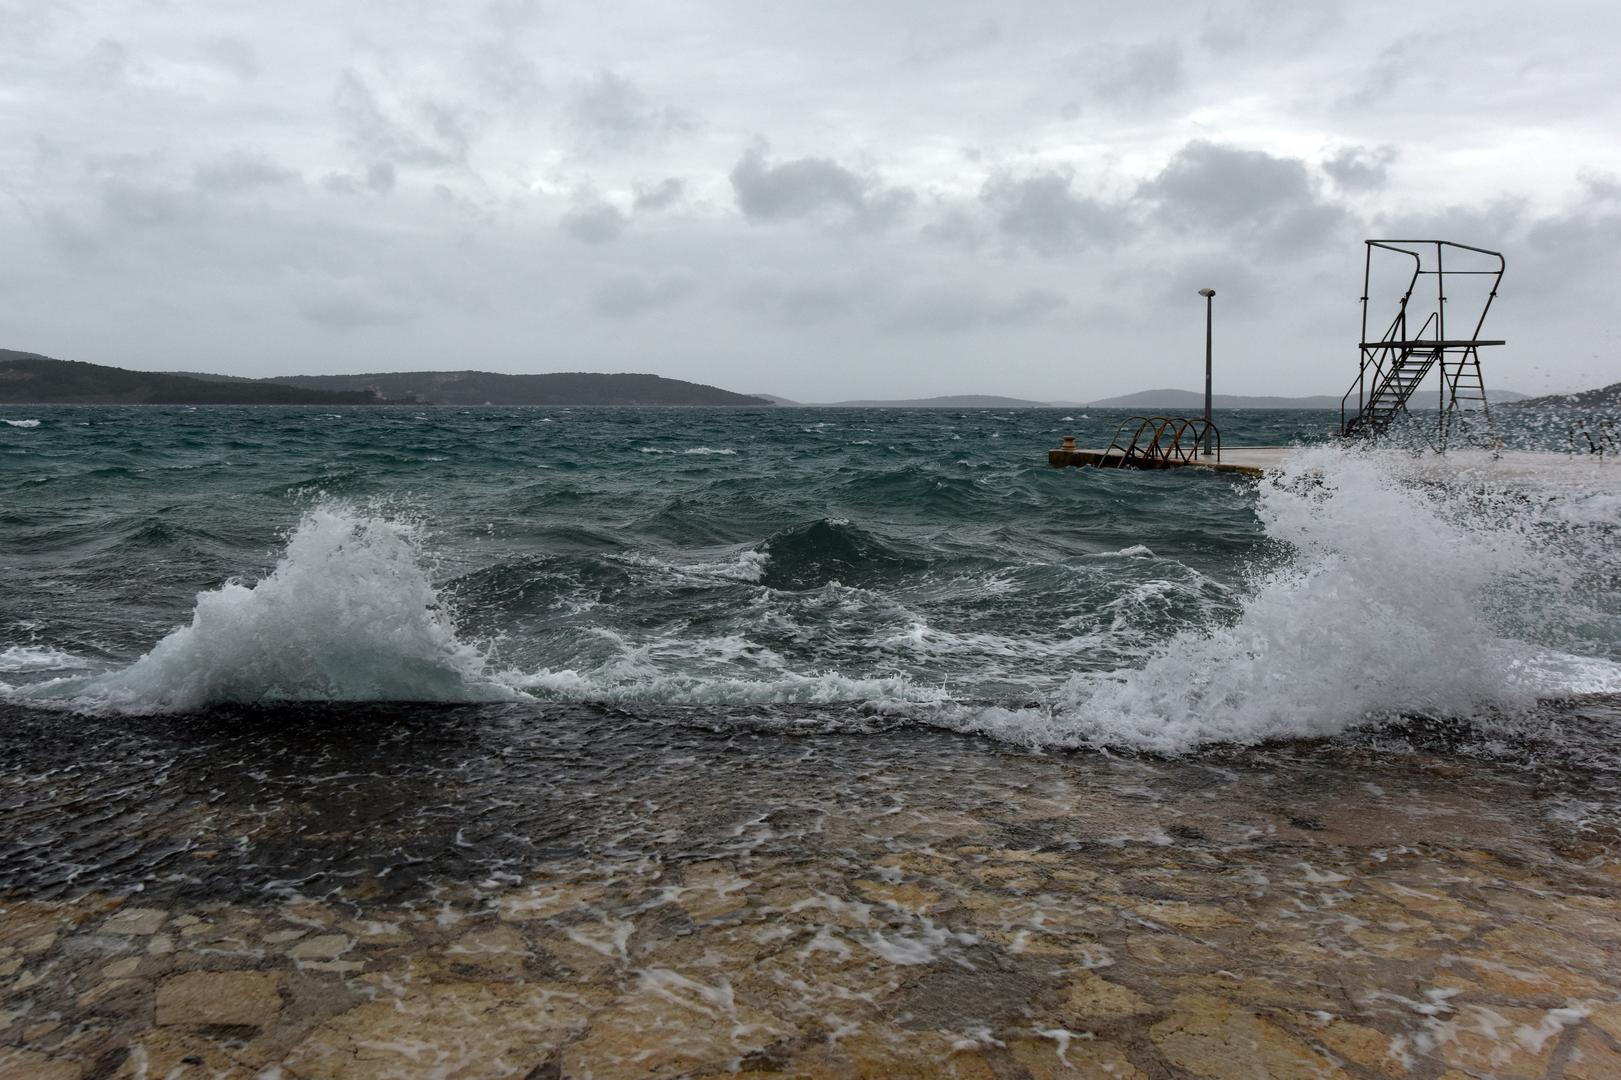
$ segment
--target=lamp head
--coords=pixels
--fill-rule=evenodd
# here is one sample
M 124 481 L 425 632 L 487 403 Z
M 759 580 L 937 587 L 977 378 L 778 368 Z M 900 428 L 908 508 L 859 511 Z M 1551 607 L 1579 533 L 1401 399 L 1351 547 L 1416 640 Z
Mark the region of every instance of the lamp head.
M 1199 290 L 1199 295 L 1208 298 L 1215 296 L 1215 290 L 1208 288 L 1203 288 Z

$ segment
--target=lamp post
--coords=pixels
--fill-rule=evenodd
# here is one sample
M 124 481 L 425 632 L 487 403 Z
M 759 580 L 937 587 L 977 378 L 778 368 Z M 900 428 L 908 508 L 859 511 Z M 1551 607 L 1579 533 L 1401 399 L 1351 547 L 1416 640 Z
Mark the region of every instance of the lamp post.
M 1215 290 L 1203 287 L 1199 292 L 1207 301 L 1206 318 L 1206 366 L 1204 419 L 1205 423 L 1203 456 L 1210 456 L 1211 450 L 1212 400 L 1212 312 Z

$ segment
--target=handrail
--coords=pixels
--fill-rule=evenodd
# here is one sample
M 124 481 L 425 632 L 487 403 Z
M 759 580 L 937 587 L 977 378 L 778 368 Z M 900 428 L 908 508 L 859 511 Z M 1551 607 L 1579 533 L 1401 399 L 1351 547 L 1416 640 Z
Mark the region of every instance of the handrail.
M 1453 241 L 1404 239 L 1366 239 L 1359 366 L 1356 380 L 1341 400 L 1341 434 L 1379 433 L 1396 410 L 1387 409 L 1392 363 L 1420 357 L 1426 366 L 1439 362 L 1442 374 L 1439 409 L 1441 429 L 1437 448 L 1443 448 L 1465 383 L 1479 389 L 1484 408 L 1485 386 L 1480 374 L 1479 347 L 1504 343 L 1480 339 L 1484 323 L 1496 301 L 1507 261 L 1501 252 Z M 1377 341 L 1371 336 L 1369 324 L 1373 266 L 1380 251 L 1411 259 L 1409 278 L 1400 294 L 1393 323 Z M 1461 276 L 1489 278 L 1484 297 L 1476 301 L 1477 291 L 1470 289 L 1474 320 L 1469 336 L 1447 332 L 1454 329 L 1446 279 Z M 1433 295 L 1422 301 L 1425 310 L 1433 306 L 1422 330 L 1415 334 L 1407 333 L 1407 319 L 1419 297 L 1419 279 L 1434 278 Z M 1351 393 L 1358 395 L 1358 409 L 1353 415 L 1348 407 Z M 1410 395 L 1403 391 L 1399 405 L 1404 407 Z M 1464 268 L 1450 269 L 1447 263 L 1461 263 Z M 1423 292 L 1431 291 L 1427 279 Z M 1380 401 L 1382 387 L 1387 400 Z
M 1416 351 L 1412 341 L 1404 341 L 1399 356 L 1391 358 L 1391 371 L 1387 374 L 1384 364 L 1384 355 L 1397 351 L 1396 340 L 1390 336 L 1402 318 L 1400 314 L 1380 342 L 1374 345 L 1363 344 L 1364 359 L 1357 378 L 1341 399 L 1341 434 L 1346 433 L 1346 404 L 1351 392 L 1361 390 L 1369 362 L 1368 354 L 1372 354 L 1373 378 L 1373 391 L 1364 398 L 1359 392 L 1359 418 L 1370 402 L 1377 398 L 1384 385 L 1388 382 L 1390 375 Z M 1432 312 L 1421 327 L 1416 340 L 1421 340 L 1424 334 L 1436 320 L 1436 313 Z
M 1597 422 L 1598 437 L 1596 441 L 1592 433 L 1588 431 L 1585 418 L 1579 418 L 1569 427 L 1570 454 L 1574 455 L 1577 451 L 1576 435 L 1581 434 L 1588 444 L 1588 453 L 1598 456 L 1602 460 L 1608 447 L 1611 453 L 1621 452 L 1621 442 L 1617 439 L 1615 422 L 1610 419 L 1604 419 Z
M 1120 463 L 1152 468 L 1165 467 L 1173 463 L 1189 464 L 1200 456 L 1200 447 L 1208 435 L 1214 437 L 1216 462 L 1221 461 L 1221 435 L 1217 425 L 1200 418 L 1137 415 L 1128 418 L 1121 423 L 1102 456 L 1105 461 L 1116 450 L 1120 455 Z M 1135 423 L 1129 442 L 1122 442 L 1125 429 Z M 1152 434 L 1145 443 L 1144 434 L 1150 429 Z M 1189 443 L 1184 442 L 1191 432 L 1192 437 Z M 1166 441 L 1167 430 L 1171 437 Z

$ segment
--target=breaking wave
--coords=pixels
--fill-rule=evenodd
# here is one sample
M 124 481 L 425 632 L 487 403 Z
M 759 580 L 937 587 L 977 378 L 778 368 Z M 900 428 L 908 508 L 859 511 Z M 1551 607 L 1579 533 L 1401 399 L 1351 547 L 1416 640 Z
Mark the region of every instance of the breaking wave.
M 1271 739 L 1331 736 L 1361 724 L 1410 716 L 1511 720 L 1547 696 L 1621 691 L 1621 669 L 1614 657 L 1573 655 L 1561 647 L 1613 652 L 1621 637 L 1621 606 L 1593 585 L 1616 580 L 1614 523 L 1604 523 L 1592 534 L 1573 529 L 1568 506 L 1540 504 L 1522 492 L 1494 489 L 1467 475 L 1446 484 L 1424 483 L 1370 454 L 1322 448 L 1299 452 L 1260 486 L 1258 514 L 1283 559 L 1257 574 L 1250 593 L 1231 624 L 1186 629 L 1159 648 L 1137 670 L 1075 673 L 1051 701 L 1036 709 L 950 709 L 939 718 L 945 725 L 1034 746 L 1123 746 L 1173 754 L 1210 742 L 1253 743 Z
M 214 704 L 289 701 L 458 701 L 507 699 L 517 695 L 485 677 L 486 657 L 481 648 L 458 639 L 454 621 L 420 562 L 420 527 L 334 505 L 307 512 L 293 531 L 284 554 L 271 573 L 252 586 L 234 582 L 198 595 L 190 624 L 172 631 L 144 656 L 123 669 L 85 679 L 64 679 L 23 689 L 30 697 L 130 712 L 189 712 Z
M 1063 564 L 1009 564 L 936 578 L 927 555 L 838 517 L 814 519 L 707 562 L 669 562 L 635 551 L 608 557 L 645 575 L 613 585 L 624 597 L 551 609 L 509 641 L 497 616 L 485 641 L 468 641 L 428 570 L 420 525 L 329 504 L 305 513 L 272 571 L 253 585 L 234 582 L 198 595 L 192 617 L 132 664 L 105 674 L 57 678 L 7 690 L 28 700 L 134 712 L 197 711 L 213 704 L 288 701 L 596 701 L 729 706 L 858 702 L 927 723 L 1034 747 L 1110 746 L 1176 754 L 1207 743 L 1329 736 L 1365 724 L 1414 715 L 1510 723 L 1542 698 L 1621 689 L 1621 628 L 1617 525 L 1603 496 L 1542 500 L 1475 481 L 1419 482 L 1382 456 L 1322 449 L 1301 451 L 1258 487 L 1255 509 L 1268 540 L 1245 588 L 1235 594 L 1139 544 Z M 1016 589 L 1052 590 L 1090 574 L 1110 584 L 1081 611 L 1054 612 L 1053 634 L 1001 620 L 933 626 L 906 599 L 921 593 L 995 606 Z M 71 671 L 73 657 L 33 644 L 0 651 L 0 672 Z M 706 590 L 731 590 L 732 615 L 710 614 Z M 1008 690 L 988 696 L 972 678 L 994 668 Z M 669 589 L 675 615 L 654 615 L 653 587 Z M 1172 627 L 1156 638 L 1135 624 L 1147 619 Z M 833 635 L 842 650 L 817 651 Z

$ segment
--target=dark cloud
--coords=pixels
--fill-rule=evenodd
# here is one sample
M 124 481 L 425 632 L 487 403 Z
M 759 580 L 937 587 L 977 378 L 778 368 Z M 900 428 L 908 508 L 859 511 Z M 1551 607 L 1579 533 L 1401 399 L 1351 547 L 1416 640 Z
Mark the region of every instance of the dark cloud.
M 533 58 L 533 50 L 526 42 L 527 32 L 541 21 L 543 12 L 539 4 L 526 0 L 498 0 L 485 6 L 484 19 L 489 32 L 470 46 L 464 62 L 474 81 L 496 100 L 505 104 L 527 107 L 539 101 L 545 91 L 540 68 Z
M 349 69 L 340 75 L 334 97 L 334 104 L 341 125 L 352 148 L 366 161 L 429 167 L 448 166 L 465 160 L 471 138 L 463 111 L 451 105 L 435 102 L 421 103 L 416 110 L 416 121 L 392 114 L 383 107 L 374 91 L 356 71 Z
M 577 88 L 569 101 L 569 112 L 576 127 L 588 139 L 610 148 L 622 148 L 661 137 L 675 131 L 689 129 L 694 125 L 682 111 L 669 107 L 654 107 L 642 91 L 627 79 L 605 69 L 587 83 Z
M 1512 296 L 1540 293 L 1549 296 L 1560 295 L 1566 308 L 1577 308 L 1582 302 L 1610 304 L 1616 281 L 1616 252 L 1621 249 L 1621 192 L 1614 183 L 1599 181 L 1595 187 L 1590 181 L 1586 199 L 1570 208 L 1534 221 L 1526 231 L 1524 246 L 1506 246 L 1509 269 L 1504 281 Z M 1489 241 L 1481 246 L 1493 247 Z
M 1203 141 L 1187 143 L 1157 176 L 1141 185 L 1140 195 L 1152 203 L 1161 222 L 1187 233 L 1221 232 L 1240 242 L 1251 242 L 1273 254 L 1299 254 L 1322 246 L 1348 219 L 1343 209 L 1318 199 L 1304 161 Z
M 638 189 L 634 202 L 634 210 L 639 213 L 644 212 L 654 212 L 666 209 L 676 204 L 684 197 L 685 185 L 681 179 L 672 177 L 665 179 L 650 189 Z
M 767 163 L 767 148 L 762 141 L 751 146 L 731 171 L 730 178 L 739 210 L 752 222 L 774 222 L 803 218 L 832 217 L 877 228 L 890 224 L 909 209 L 915 198 L 910 189 L 885 187 L 874 180 L 862 177 L 827 158 L 804 157 L 774 165 Z
M 396 185 L 397 177 L 396 169 L 392 163 L 385 161 L 374 162 L 368 166 L 365 180 L 366 186 L 379 195 L 385 195 L 393 191 Z
M 1005 236 L 1043 254 L 1053 255 L 1100 246 L 1114 246 L 1127 236 L 1132 226 L 1126 209 L 1074 192 L 1070 175 L 1062 172 L 1050 171 L 1023 178 L 999 177 L 987 183 L 980 194 L 983 202 L 992 210 L 998 227 Z
M 261 72 L 257 53 L 251 45 L 239 38 L 231 36 L 215 36 L 207 39 L 200 44 L 203 58 L 215 67 L 246 82 L 256 80 Z
M 1581 183 L 1586 190 L 1589 199 L 1600 201 L 1614 201 L 1621 200 L 1621 180 L 1612 174 L 1597 174 L 1589 173 L 1580 177 Z
M 338 285 L 329 294 L 304 299 L 298 303 L 299 313 L 307 320 L 332 329 L 344 331 L 400 324 L 408 321 L 413 317 L 410 309 L 399 303 L 381 299 L 371 295 L 365 289 Z
M 1384 187 L 1388 178 L 1388 166 L 1395 161 L 1398 155 L 1395 147 L 1383 146 L 1373 148 L 1350 146 L 1342 149 L 1322 164 L 1323 171 L 1342 189 L 1349 191 L 1371 191 Z
M 619 238 L 627 224 L 626 215 L 612 204 L 598 200 L 588 200 L 577 205 L 563 215 L 559 226 L 564 234 L 577 241 L 594 245 L 609 243 Z
M 1392 96 L 1402 85 L 1421 74 L 1434 54 L 1435 43 L 1431 37 L 1423 38 L 1404 38 L 1387 45 L 1366 68 L 1366 73 L 1360 85 L 1343 99 L 1341 105 L 1355 109 L 1365 109 L 1379 104 Z
M 495 38 L 477 43 L 470 48 L 466 63 L 476 81 L 494 100 L 511 105 L 532 106 L 543 97 L 545 88 L 540 69 L 512 39 Z
M 297 174 L 280 166 L 261 154 L 239 150 L 197 166 L 194 175 L 194 183 L 198 190 L 213 194 L 231 194 L 255 188 L 283 186 L 298 180 Z
M 1368 235 L 1376 237 L 1409 237 L 1450 240 L 1487 248 L 1501 249 L 1501 240 L 1523 234 L 1532 219 L 1524 199 L 1508 198 L 1472 206 L 1456 205 L 1422 209 L 1395 210 L 1375 215 L 1368 224 Z
M 59 251 L 72 256 L 81 256 L 99 250 L 103 244 L 96 232 L 77 219 L 58 209 L 53 208 L 44 212 L 41 220 L 48 242 Z
M 828 323 L 861 311 L 870 305 L 874 294 L 868 283 L 851 279 L 789 280 L 778 277 L 767 277 L 747 285 L 739 295 L 740 305 L 751 314 L 763 316 L 772 321 L 795 327 Z
M 330 173 L 321 180 L 322 188 L 335 194 L 352 196 L 364 194 L 368 191 L 375 195 L 384 196 L 391 194 L 397 184 L 397 170 L 391 162 L 377 161 L 368 165 L 363 179 L 347 173 Z
M 895 301 L 882 320 L 886 328 L 892 331 L 916 333 L 956 333 L 984 326 L 1018 327 L 1037 324 L 1068 304 L 1067 298 L 1050 290 L 1031 287 L 1007 299 L 988 297 L 974 290 L 962 287 L 942 287 L 909 294 Z
M 922 234 L 927 239 L 960 247 L 969 252 L 980 250 L 987 238 L 985 229 L 977 217 L 959 206 L 946 206 L 933 221 L 923 227 Z
M 1205 8 L 1199 38 L 1203 46 L 1218 54 L 1266 51 L 1279 55 L 1307 52 L 1343 22 L 1342 0 L 1321 0 L 1308 4 L 1287 0 L 1221 0 Z
M 628 319 L 654 309 L 666 307 L 687 297 L 694 291 L 695 282 L 690 274 L 676 272 L 653 278 L 638 274 L 630 274 L 612 278 L 599 285 L 593 293 L 591 303 L 593 310 L 604 317 L 614 319 Z
M 1178 313 L 1186 319 L 1190 327 L 1202 334 L 1204 301 L 1198 294 L 1200 289 L 1213 288 L 1216 292 L 1217 317 L 1223 319 L 1238 315 L 1248 315 L 1264 308 L 1269 297 L 1267 282 L 1251 264 L 1237 254 L 1192 256 L 1167 266 L 1151 266 L 1136 274 L 1139 284 L 1152 295 L 1161 309 Z
M 85 59 L 84 66 L 85 75 L 90 84 L 98 89 L 109 90 L 116 89 L 125 83 L 130 73 L 131 63 L 127 49 L 120 43 L 111 39 L 102 39 L 92 49 Z
M 903 54 L 904 62 L 911 65 L 927 65 L 981 51 L 1001 42 L 1003 35 L 999 25 L 994 19 L 987 18 L 970 26 L 947 27 L 934 24 L 932 20 L 927 29 L 921 30 L 915 28 L 908 33 Z
M 1173 37 L 1125 46 L 1099 46 L 1087 51 L 1076 63 L 1077 70 L 1088 89 L 1098 98 L 1116 105 L 1145 105 L 1178 93 L 1186 86 L 1186 79 L 1182 47 Z
M 116 225 L 139 228 L 150 228 L 167 226 L 178 222 L 187 216 L 191 208 L 191 202 L 185 194 L 162 186 L 134 182 L 116 178 L 107 182 L 102 189 L 102 204 L 104 213 L 109 222 Z

